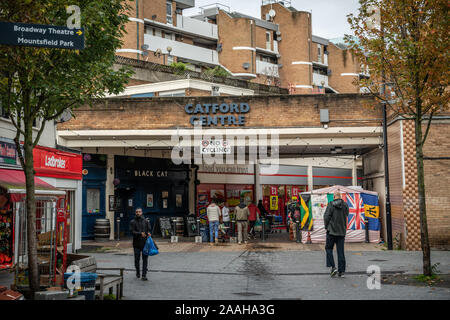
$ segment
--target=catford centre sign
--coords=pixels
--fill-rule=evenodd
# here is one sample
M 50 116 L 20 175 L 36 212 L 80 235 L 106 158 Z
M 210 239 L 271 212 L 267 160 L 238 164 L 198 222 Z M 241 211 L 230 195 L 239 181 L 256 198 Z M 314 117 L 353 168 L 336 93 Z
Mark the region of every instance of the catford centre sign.
M 12 22 L 0 22 L 0 44 L 21 46 L 42 47 L 79 50 L 84 49 L 84 29 L 70 29 L 66 27 L 49 25 L 32 24 L 28 24 Z
M 245 114 L 250 111 L 250 106 L 246 103 L 232 103 L 210 104 L 207 103 L 203 104 L 187 104 L 185 107 L 185 112 L 192 115 L 190 118 L 190 122 L 193 126 L 197 120 L 201 122 L 202 126 L 220 125 L 224 126 L 237 125 L 241 126 L 245 124 Z

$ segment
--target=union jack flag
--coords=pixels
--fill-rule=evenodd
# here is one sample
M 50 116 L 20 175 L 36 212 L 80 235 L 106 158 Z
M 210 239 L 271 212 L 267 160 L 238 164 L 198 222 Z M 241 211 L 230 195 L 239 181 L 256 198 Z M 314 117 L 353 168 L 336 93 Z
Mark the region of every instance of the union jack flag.
M 344 199 L 349 207 L 349 214 L 348 219 L 347 230 L 356 230 L 365 229 L 364 216 L 364 206 L 362 198 L 359 193 L 354 193 L 352 194 L 344 194 Z

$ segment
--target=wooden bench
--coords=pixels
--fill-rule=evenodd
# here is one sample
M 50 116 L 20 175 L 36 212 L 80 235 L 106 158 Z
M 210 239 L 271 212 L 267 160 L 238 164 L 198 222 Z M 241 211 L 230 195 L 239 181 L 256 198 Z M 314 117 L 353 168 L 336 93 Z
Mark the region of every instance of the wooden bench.
M 86 255 L 68 254 L 68 265 L 73 264 L 79 266 L 81 272 L 88 272 L 97 273 L 97 278 L 96 282 L 95 295 L 101 300 L 103 300 L 106 290 L 108 290 L 109 294 L 112 294 L 115 286 L 116 288 L 116 299 L 118 300 L 123 297 L 123 280 L 124 268 L 99 268 L 94 257 Z M 118 273 L 113 274 L 102 272 L 105 271 L 119 271 L 119 275 Z
M 96 282 L 96 296 L 97 292 L 100 300 L 104 300 L 104 294 L 107 289 L 109 290 L 109 294 L 112 294 L 115 286 L 116 288 L 116 300 L 122 299 L 123 295 L 123 278 L 124 268 L 98 268 L 97 266 L 96 271 L 119 271 L 120 275 L 114 274 L 106 274 L 97 272 L 98 276 Z

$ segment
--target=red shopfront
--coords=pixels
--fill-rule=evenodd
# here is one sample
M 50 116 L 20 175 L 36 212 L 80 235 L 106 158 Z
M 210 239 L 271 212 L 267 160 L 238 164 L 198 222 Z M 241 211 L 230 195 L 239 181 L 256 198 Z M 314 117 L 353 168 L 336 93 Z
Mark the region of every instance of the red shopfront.
M 254 200 L 254 185 L 248 184 L 212 184 L 204 183 L 197 186 L 197 211 L 200 218 L 200 223 L 206 224 L 206 208 L 215 198 L 220 205 L 226 201 L 230 210 L 230 215 L 233 216 L 235 207 L 239 204 L 241 199 L 247 204 Z
M 81 154 L 73 153 L 46 147 L 38 146 L 33 149 L 34 167 L 36 176 L 58 189 L 65 191 L 65 207 L 68 209 L 66 214 L 68 229 L 68 242 L 69 252 L 73 252 L 77 249 L 81 248 L 81 221 L 76 221 L 81 218 L 82 176 L 82 158 Z M 79 224 L 79 228 L 75 227 Z

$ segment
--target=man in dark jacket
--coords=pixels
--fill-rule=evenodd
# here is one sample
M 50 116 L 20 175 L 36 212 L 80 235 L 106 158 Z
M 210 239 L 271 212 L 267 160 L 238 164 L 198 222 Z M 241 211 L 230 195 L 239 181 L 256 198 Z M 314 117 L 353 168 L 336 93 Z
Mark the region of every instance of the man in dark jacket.
M 326 251 L 326 261 L 327 267 L 331 267 L 331 277 L 334 277 L 338 272 L 340 277 L 344 277 L 345 269 L 344 243 L 347 227 L 347 219 L 349 211 L 348 205 L 341 198 L 341 194 L 338 192 L 334 192 L 334 200 L 329 203 L 324 214 L 324 219 L 325 229 L 327 230 L 325 247 Z M 333 250 L 335 242 L 336 244 L 338 259 L 338 270 L 336 270 L 333 255 Z
M 133 235 L 133 244 L 135 261 L 136 275 L 137 278 L 140 278 L 140 256 L 142 255 L 143 264 L 142 273 L 142 280 L 147 280 L 146 276 L 147 272 L 148 256 L 143 253 L 143 249 L 145 245 L 148 236 L 151 236 L 150 231 L 150 222 L 143 217 L 143 212 L 141 208 L 136 208 L 136 217 L 130 223 L 130 230 Z

